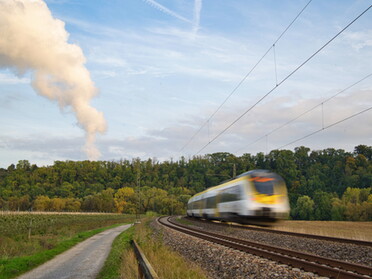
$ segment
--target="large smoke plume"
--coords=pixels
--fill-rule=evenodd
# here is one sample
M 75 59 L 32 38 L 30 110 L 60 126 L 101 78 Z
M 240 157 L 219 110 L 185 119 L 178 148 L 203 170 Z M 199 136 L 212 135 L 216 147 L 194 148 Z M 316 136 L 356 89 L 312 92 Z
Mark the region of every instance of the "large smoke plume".
M 84 64 L 85 58 L 80 47 L 74 44 L 67 43 L 69 35 L 64 28 L 64 22 L 53 17 L 46 4 L 41 0 L 0 0 L 0 67 L 11 69 L 19 76 L 28 71 L 32 71 L 32 86 L 39 94 L 59 103 L 60 107 L 71 107 L 76 115 L 79 124 L 86 131 L 86 141 L 85 150 L 90 160 L 95 160 L 101 155 L 94 143 L 97 132 L 102 133 L 106 130 L 106 124 L 103 114 L 90 105 L 91 98 L 95 96 L 97 91 Z

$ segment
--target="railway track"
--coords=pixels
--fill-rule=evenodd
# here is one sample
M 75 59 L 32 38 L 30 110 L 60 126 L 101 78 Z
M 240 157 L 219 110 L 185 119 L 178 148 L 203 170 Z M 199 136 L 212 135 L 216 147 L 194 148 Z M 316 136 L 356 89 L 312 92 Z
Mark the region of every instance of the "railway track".
M 206 240 L 248 253 L 273 260 L 283 264 L 285 264 L 324 276 L 341 279 L 362 278 L 372 278 L 372 268 L 366 266 L 330 259 L 286 249 L 271 246 L 255 242 L 234 238 L 231 237 L 187 227 L 187 226 L 172 222 L 169 217 L 163 217 L 158 219 L 159 223 L 163 225 L 184 233 Z
M 328 241 L 358 245 L 372 247 L 372 242 L 370 241 L 366 241 L 350 239 L 341 238 L 325 236 L 310 234 L 292 232 L 275 230 L 266 228 L 253 227 L 248 225 L 228 224 L 227 223 L 213 222 L 214 225 L 231 227 L 249 230 L 265 232 L 292 236 L 301 237 L 312 239 L 324 240 Z M 198 222 L 207 223 L 212 223 L 211 221 L 192 218 L 191 220 Z M 190 217 L 186 217 L 186 219 L 190 219 Z

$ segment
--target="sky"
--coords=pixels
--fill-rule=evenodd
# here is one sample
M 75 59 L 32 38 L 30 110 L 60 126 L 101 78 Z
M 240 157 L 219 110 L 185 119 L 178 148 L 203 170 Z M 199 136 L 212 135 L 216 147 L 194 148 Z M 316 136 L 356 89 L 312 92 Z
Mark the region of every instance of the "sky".
M 0 0 L 0 33 L 5 34 L 0 40 L 0 167 L 5 168 L 23 159 L 39 166 L 51 165 L 58 160 L 114 160 L 139 158 L 143 159 L 174 160 L 218 152 L 229 152 L 239 156 L 245 153 L 269 152 L 275 149 L 293 149 L 299 146 L 306 146 L 314 150 L 334 148 L 352 151 L 359 143 L 372 146 L 372 7 L 346 29 L 341 31 L 371 5 L 370 0 L 282 0 L 247 1 L 243 0 L 44 0 Z M 282 34 L 295 18 L 293 24 Z M 340 31 L 339 35 L 326 45 Z

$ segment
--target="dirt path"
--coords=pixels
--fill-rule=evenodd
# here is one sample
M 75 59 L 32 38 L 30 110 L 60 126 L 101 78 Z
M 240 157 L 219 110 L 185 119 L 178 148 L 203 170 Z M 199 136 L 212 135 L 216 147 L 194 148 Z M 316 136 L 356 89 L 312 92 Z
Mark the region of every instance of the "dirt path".
M 78 278 L 80 279 L 95 278 L 102 267 L 110 251 L 113 240 L 123 231 L 129 228 L 132 225 L 124 225 L 116 228 L 110 229 L 96 235 L 80 243 L 69 250 L 57 256 L 51 260 L 17 278 L 20 279 L 73 279 Z

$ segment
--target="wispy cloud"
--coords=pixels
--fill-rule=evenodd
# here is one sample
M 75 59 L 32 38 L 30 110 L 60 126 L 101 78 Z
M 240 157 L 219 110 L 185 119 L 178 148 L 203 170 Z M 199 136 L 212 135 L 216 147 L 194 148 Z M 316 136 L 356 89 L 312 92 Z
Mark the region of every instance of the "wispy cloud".
M 193 19 L 191 20 L 186 18 L 164 6 L 154 0 L 142 0 L 144 1 L 148 4 L 166 14 L 183 21 L 192 24 L 192 39 L 194 39 L 200 28 L 200 22 L 202 6 L 202 0 L 194 0 Z
M 194 5 L 194 19 L 193 30 L 193 34 L 196 35 L 200 27 L 200 20 L 202 5 L 202 0 L 195 0 Z
M 358 51 L 363 48 L 372 46 L 372 30 L 362 30 L 364 31 L 350 32 L 345 33 L 344 37 L 353 48 Z
M 152 6 L 160 11 L 173 17 L 181 20 L 185 22 L 193 24 L 193 22 L 186 18 L 171 10 L 162 5 L 157 2 L 153 0 L 144 0 L 146 3 Z

